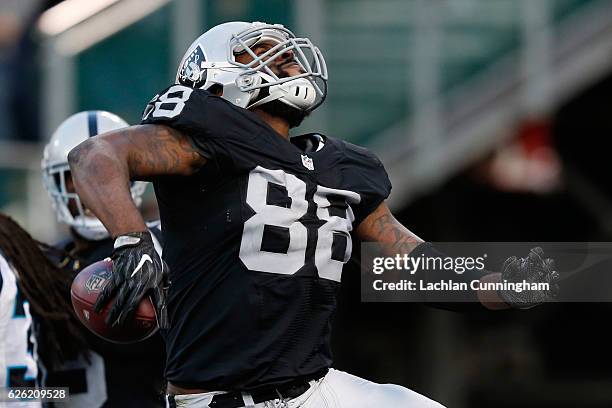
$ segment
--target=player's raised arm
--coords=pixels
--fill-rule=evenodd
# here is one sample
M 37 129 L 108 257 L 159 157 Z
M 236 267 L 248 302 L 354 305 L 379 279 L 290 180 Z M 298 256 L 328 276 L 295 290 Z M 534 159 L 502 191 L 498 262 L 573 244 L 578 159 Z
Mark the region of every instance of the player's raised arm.
M 478 302 L 488 309 L 529 308 L 548 300 L 553 297 L 557 285 L 558 275 L 554 270 L 554 264 L 552 260 L 545 257 L 541 248 L 534 248 L 526 258 L 511 257 L 506 260 L 500 273 L 483 270 L 466 272 L 460 275 L 451 275 L 452 281 L 469 283 L 473 280 L 479 280 L 483 282 L 516 281 L 523 280 L 545 282 L 550 284 L 551 289 L 547 291 L 525 291 L 521 292 L 484 290 L 463 292 L 459 291 L 452 292 L 445 297 L 447 302 Z M 387 205 L 383 202 L 370 214 L 362 221 L 356 230 L 357 235 L 362 241 L 379 243 L 387 256 L 404 255 L 432 257 L 446 257 L 430 244 L 424 241 L 406 228 L 392 215 Z M 449 279 L 449 275 L 434 271 L 429 271 L 420 278 L 426 281 L 437 281 L 443 279 Z
M 131 180 L 149 180 L 161 175 L 190 175 L 206 163 L 206 159 L 193 148 L 190 139 L 177 130 L 163 125 L 139 125 L 107 133 L 85 141 L 71 151 L 68 158 L 76 189 L 85 206 L 99 218 L 113 237 L 127 233 L 148 230 L 131 197 L 129 186 Z
M 167 328 L 169 324 L 166 311 L 167 269 L 155 250 L 152 239 L 144 221 L 131 197 L 130 184 L 131 180 L 149 180 L 161 175 L 191 175 L 207 162 L 192 146 L 190 140 L 179 131 L 163 125 L 141 125 L 110 132 L 85 141 L 70 152 L 68 158 L 76 190 L 83 204 L 97 216 L 115 239 L 113 255 L 113 277 L 99 297 L 95 307 L 99 312 L 113 296 L 117 295 L 108 317 L 108 322 L 121 324 L 132 314 L 145 294 L 151 291 L 160 327 Z

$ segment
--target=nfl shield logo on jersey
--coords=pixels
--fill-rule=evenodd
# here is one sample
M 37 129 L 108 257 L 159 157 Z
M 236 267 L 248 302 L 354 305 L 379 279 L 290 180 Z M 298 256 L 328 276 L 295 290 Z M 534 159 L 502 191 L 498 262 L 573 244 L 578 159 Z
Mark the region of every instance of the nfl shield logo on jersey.
M 303 166 L 310 170 L 314 170 L 314 166 L 313 159 L 309 157 L 306 155 L 303 154 L 301 155 L 302 161 Z

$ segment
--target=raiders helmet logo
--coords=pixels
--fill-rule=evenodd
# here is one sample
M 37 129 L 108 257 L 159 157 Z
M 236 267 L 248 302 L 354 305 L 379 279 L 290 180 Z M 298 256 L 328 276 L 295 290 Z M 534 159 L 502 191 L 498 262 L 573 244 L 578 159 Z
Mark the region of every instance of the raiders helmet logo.
M 202 62 L 206 61 L 203 49 L 198 45 L 189 55 L 184 61 L 179 72 L 179 82 L 183 85 L 195 88 L 200 88 L 206 81 L 206 70 L 201 67 Z

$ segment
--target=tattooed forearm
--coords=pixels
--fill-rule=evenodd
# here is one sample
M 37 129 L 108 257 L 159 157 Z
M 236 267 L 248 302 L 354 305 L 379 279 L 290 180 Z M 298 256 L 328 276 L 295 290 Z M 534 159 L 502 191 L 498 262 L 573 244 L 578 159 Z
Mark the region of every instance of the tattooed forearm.
M 387 206 L 383 203 L 360 224 L 356 231 L 357 235 L 364 241 L 375 242 L 379 244 L 385 256 L 408 255 L 419 245 L 424 241 L 405 227 L 393 217 Z M 499 297 L 496 291 L 479 290 L 476 294 L 477 298 L 484 307 L 494 310 L 497 309 L 504 309 L 509 308 Z M 486 274 L 479 279 L 485 282 L 499 282 L 500 278 L 500 274 Z
M 384 250 L 391 255 L 398 254 L 408 254 L 417 246 L 424 241 L 411 232 L 392 216 L 387 206 L 383 203 L 359 225 L 357 232 L 358 236 L 364 241 L 376 242 L 382 245 Z

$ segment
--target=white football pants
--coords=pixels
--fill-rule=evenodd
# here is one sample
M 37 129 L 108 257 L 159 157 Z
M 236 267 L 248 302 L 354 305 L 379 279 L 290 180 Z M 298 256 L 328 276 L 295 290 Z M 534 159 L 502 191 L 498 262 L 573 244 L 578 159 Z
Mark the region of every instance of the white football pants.
M 378 384 L 335 369 L 330 369 L 327 375 L 316 381 L 311 381 L 309 389 L 303 394 L 296 398 L 287 400 L 274 400 L 253 404 L 250 394 L 242 394 L 245 402 L 244 407 L 251 408 L 444 408 L 442 405 L 422 395 L 401 386 L 390 384 Z M 175 408 L 207 408 L 213 397 L 222 392 L 208 392 L 210 393 L 174 395 Z M 168 401 L 167 407 L 171 407 Z

